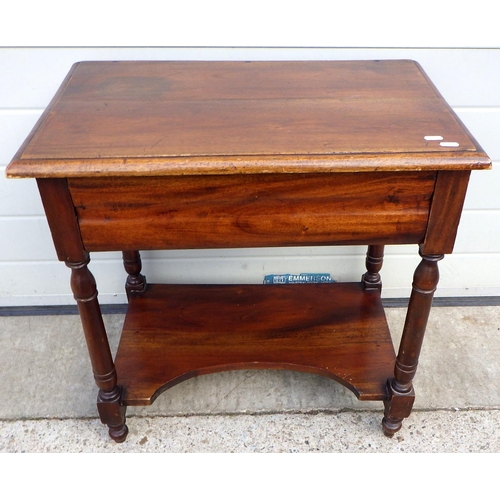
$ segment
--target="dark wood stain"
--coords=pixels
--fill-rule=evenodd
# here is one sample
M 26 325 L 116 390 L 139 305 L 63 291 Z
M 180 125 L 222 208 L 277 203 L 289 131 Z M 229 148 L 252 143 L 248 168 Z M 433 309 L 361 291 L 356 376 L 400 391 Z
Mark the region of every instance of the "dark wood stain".
M 490 160 L 417 64 L 413 61 L 273 62 L 125 62 L 77 62 L 7 169 L 8 177 L 36 177 L 59 260 L 71 268 L 71 286 L 80 314 L 98 392 L 97 409 L 113 440 L 123 442 L 129 432 L 124 418 L 127 405 L 151 404 L 162 391 L 190 377 L 223 370 L 257 368 L 290 369 L 328 376 L 352 390 L 360 399 L 384 401 L 383 433 L 391 437 L 410 414 L 415 397 L 413 383 L 433 296 L 439 280 L 438 261 L 452 251 L 471 170 L 491 168 Z M 312 285 L 149 285 L 142 273 L 140 249 L 213 248 L 367 244 L 366 271 L 359 282 Z M 419 244 L 421 260 L 415 272 L 404 329 L 397 357 L 390 337 L 381 301 L 384 244 Z M 97 286 L 89 268 L 89 251 L 122 250 L 129 306 L 116 360 L 111 354 L 98 300 Z M 423 137 L 438 134 L 459 145 L 447 149 Z

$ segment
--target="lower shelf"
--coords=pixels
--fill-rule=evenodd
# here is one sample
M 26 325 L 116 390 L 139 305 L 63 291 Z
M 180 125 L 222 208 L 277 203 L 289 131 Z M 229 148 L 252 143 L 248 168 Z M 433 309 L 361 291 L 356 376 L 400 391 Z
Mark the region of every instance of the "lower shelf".
M 115 362 L 118 375 L 118 384 L 123 387 L 123 405 L 150 405 L 161 392 L 186 379 L 203 374 L 236 369 L 285 369 L 314 373 L 332 378 L 352 390 L 360 400 L 381 400 L 386 398 L 386 381 L 393 376 L 395 353 L 378 291 L 365 291 L 362 285 L 357 283 L 335 283 L 331 284 L 265 285 L 148 285 L 146 292 L 132 294 Z

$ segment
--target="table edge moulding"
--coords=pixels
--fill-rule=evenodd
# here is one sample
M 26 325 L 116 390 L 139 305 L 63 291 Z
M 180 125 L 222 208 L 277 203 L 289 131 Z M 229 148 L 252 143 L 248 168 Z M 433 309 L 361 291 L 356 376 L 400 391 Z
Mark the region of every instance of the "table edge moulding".
M 165 390 L 189 378 L 213 372 L 249 368 L 298 370 L 329 377 L 351 390 L 360 399 L 384 402 L 383 433 L 393 436 L 411 412 L 415 396 L 413 382 L 433 296 L 439 280 L 438 261 L 452 252 L 471 171 L 492 168 L 490 159 L 414 60 L 380 61 L 277 61 L 265 62 L 105 61 L 76 63 L 6 170 L 8 178 L 36 178 L 59 260 L 71 269 L 71 286 L 79 311 L 98 392 L 97 409 L 113 440 L 123 442 L 128 434 L 125 415 L 127 405 L 149 405 Z M 308 245 L 367 245 L 366 269 L 359 282 L 270 285 L 181 285 L 149 283 L 143 275 L 140 251 L 151 250 L 303 246 Z M 415 272 L 403 334 L 396 354 L 381 302 L 381 272 L 385 244 L 418 244 L 421 260 Z M 113 359 L 99 306 L 97 285 L 88 266 L 91 252 L 121 251 L 126 275 L 125 287 L 129 304 L 118 349 Z

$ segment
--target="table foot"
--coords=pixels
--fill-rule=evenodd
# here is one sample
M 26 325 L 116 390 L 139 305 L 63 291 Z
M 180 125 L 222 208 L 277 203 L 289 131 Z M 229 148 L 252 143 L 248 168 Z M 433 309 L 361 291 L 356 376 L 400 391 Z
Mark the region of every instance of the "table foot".
M 382 420 L 382 425 L 384 433 L 385 436 L 391 438 L 393 437 L 395 433 L 399 431 L 402 427 L 402 423 L 403 419 L 393 419 L 385 417 Z
M 121 443 L 125 441 L 127 437 L 128 433 L 128 428 L 126 424 L 124 424 L 119 427 L 115 428 L 116 427 L 109 427 L 109 436 L 117 443 Z
M 100 416 L 101 422 L 109 427 L 109 435 L 115 442 L 120 443 L 126 440 L 128 432 L 128 428 L 125 423 L 126 406 L 121 404 L 121 389 L 119 386 L 115 386 L 112 391 L 107 392 L 100 389 L 97 400 L 97 408 Z
M 413 406 L 415 398 L 416 397 L 412 386 L 410 390 L 403 392 L 397 389 L 397 380 L 393 379 L 387 382 L 387 388 L 389 396 L 387 400 L 384 401 L 385 409 L 384 417 L 382 421 L 383 430 L 386 436 L 391 437 L 402 428 L 402 420 L 410 416 Z

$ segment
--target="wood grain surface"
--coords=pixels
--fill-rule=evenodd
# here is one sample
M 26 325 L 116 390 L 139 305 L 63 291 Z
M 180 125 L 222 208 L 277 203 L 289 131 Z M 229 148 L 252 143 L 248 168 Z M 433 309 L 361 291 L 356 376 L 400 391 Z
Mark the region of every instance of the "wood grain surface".
M 26 176 L 143 175 L 147 172 L 158 175 L 195 173 L 276 172 L 285 167 L 287 171 L 385 169 L 488 168 L 489 160 L 416 63 L 412 61 L 214 62 L 83 62 L 76 65 L 28 142 L 21 148 L 8 171 L 9 176 Z M 442 136 L 443 141 L 427 138 Z
M 69 179 L 69 185 L 86 248 L 90 251 L 118 250 L 247 247 L 325 244 L 420 243 L 424 238 L 435 179 L 435 172 L 382 172 L 372 173 L 235 175 L 158 177 L 84 178 Z
M 59 258 L 72 269 L 71 286 L 77 300 L 99 394 L 98 410 L 114 441 L 126 439 L 125 406 L 151 404 L 162 391 L 190 377 L 218 371 L 253 368 L 298 370 L 330 377 L 353 391 L 360 400 L 385 400 L 384 432 L 391 437 L 410 413 L 414 400 L 413 379 L 439 274 L 437 263 L 453 248 L 471 169 L 489 168 L 491 162 L 414 61 L 276 62 L 88 62 L 75 64 L 60 89 L 6 171 L 9 176 L 36 177 Z M 367 244 L 366 272 L 361 282 L 309 285 L 146 285 L 138 250 L 344 244 Z M 384 244 L 419 243 L 422 260 L 416 271 L 400 349 L 396 358 L 380 298 Z M 123 250 L 129 306 L 114 367 L 100 312 L 95 281 L 87 266 L 89 251 Z
M 163 390 L 191 377 L 224 370 L 262 368 L 295 370 L 319 374 L 332 378 L 350 389 L 362 400 L 380 400 L 387 396 L 385 382 L 392 376 L 395 360 L 395 354 L 380 299 L 380 292 L 366 291 L 360 283 L 344 284 L 252 285 L 150 285 L 144 294 L 132 294 L 115 363 L 119 379 L 118 383 L 124 388 L 124 404 L 131 405 L 151 404 Z

